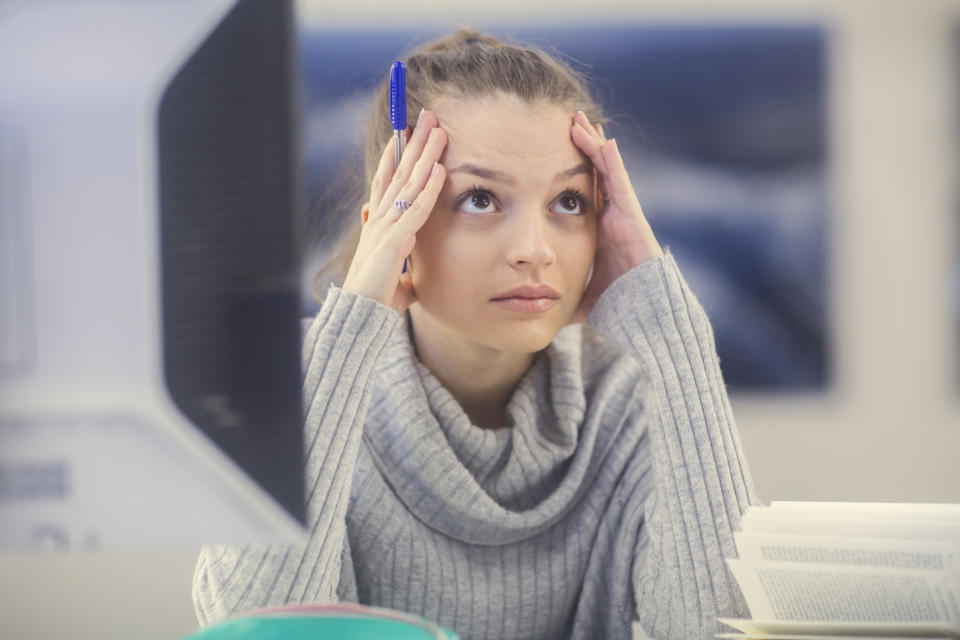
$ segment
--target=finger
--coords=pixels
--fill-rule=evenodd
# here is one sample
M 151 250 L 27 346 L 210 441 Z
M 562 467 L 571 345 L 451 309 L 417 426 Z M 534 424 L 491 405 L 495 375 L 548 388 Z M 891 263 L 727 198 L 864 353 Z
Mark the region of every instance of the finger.
M 386 215 L 392 215 L 394 219 L 401 213 L 392 206 L 398 200 L 413 201 L 418 197 L 428 180 L 433 165 L 440 157 L 447 140 L 446 133 L 437 126 L 429 133 L 426 144 L 422 153 L 414 166 L 409 178 L 396 193 L 386 199 L 384 205 Z
M 604 144 L 597 136 L 596 132 L 591 129 L 589 130 L 577 121 L 573 126 L 571 132 L 571 137 L 576 145 L 591 161 L 601 176 L 606 177 L 608 173 L 607 165 L 603 155 L 602 150 Z
M 398 233 L 415 235 L 427 220 L 435 205 L 446 176 L 445 166 L 435 162 L 431 168 L 426 183 L 409 209 L 402 213 L 394 227 Z
M 394 172 L 394 143 L 392 138 L 385 147 L 379 161 L 378 166 L 371 184 L 370 198 L 368 204 L 375 211 L 378 209 L 388 185 Z
M 405 148 L 399 165 L 393 176 L 392 180 L 386 190 L 384 196 L 379 202 L 387 201 L 393 203 L 397 198 L 397 194 L 410 179 L 413 169 L 423 152 L 432 129 L 436 127 L 438 123 L 435 115 L 431 112 L 426 110 L 421 113 L 417 124 Z
M 605 211 L 609 205 L 609 199 L 602 176 L 597 171 L 596 176 L 596 204 L 598 213 Z
M 578 111 L 575 115 L 574 121 L 578 123 L 597 140 L 602 143 L 604 140 L 602 136 L 600 136 L 583 111 Z
M 606 137 L 603 129 L 602 124 L 598 123 L 595 126 L 595 128 L 598 133 L 603 141 L 606 141 Z
M 578 145 L 584 142 L 585 152 L 589 151 L 588 155 L 595 166 L 594 176 L 595 180 L 595 191 L 594 195 L 598 213 L 604 211 L 610 203 L 603 186 L 603 177 L 597 165 L 603 168 L 604 162 L 600 147 L 590 143 L 588 139 L 592 138 L 601 145 L 605 140 L 602 127 L 599 123 L 591 126 L 587 117 L 582 111 L 578 111 L 575 115 L 574 129 L 580 129 L 576 133 L 572 133 Z
M 605 163 L 608 168 L 608 174 L 604 176 L 605 180 L 605 187 L 609 196 L 615 201 L 623 197 L 636 197 L 615 139 L 611 139 L 603 144 L 602 153 Z
M 431 133 L 423 154 L 416 164 L 410 180 L 397 195 L 397 199 L 416 203 L 421 197 L 428 184 L 438 160 L 446 143 L 446 133 L 442 130 L 437 128 Z M 391 204 L 386 219 L 394 222 L 402 216 L 408 215 L 409 210 L 399 211 Z M 434 203 L 430 203 L 431 209 Z

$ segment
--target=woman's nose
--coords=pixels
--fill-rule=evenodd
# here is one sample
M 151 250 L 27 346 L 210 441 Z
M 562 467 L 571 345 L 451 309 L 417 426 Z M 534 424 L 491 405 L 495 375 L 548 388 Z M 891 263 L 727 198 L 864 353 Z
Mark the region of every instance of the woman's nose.
M 549 223 L 544 213 L 538 209 L 531 208 L 515 214 L 513 222 L 506 230 L 507 256 L 509 263 L 514 266 L 546 266 L 556 261 L 556 254 L 548 227 Z

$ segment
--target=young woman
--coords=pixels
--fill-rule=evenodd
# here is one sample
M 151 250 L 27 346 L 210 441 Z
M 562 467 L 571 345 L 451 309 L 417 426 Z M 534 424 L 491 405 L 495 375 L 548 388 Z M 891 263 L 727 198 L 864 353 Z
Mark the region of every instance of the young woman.
M 201 623 L 269 604 L 347 600 L 412 612 L 458 631 L 463 638 L 630 638 L 634 618 L 655 638 L 713 638 L 718 616 L 747 614 L 723 559 L 735 555 L 732 531 L 755 496 L 729 406 L 708 318 L 650 229 L 616 147 L 597 122 L 602 117 L 579 76 L 541 51 L 462 31 L 421 49 L 407 61 L 408 110 L 418 116 L 401 162 L 395 169 L 385 86 L 378 96 L 368 141 L 369 200 L 356 217 L 360 231 L 342 287 L 332 286 L 305 336 L 303 351 L 310 540 L 306 547 L 209 547 L 199 557 L 193 595 Z

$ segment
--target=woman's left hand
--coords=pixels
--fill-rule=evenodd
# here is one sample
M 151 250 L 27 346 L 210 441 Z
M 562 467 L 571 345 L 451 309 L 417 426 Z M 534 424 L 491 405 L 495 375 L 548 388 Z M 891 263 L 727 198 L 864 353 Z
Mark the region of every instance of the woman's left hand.
M 597 173 L 597 189 L 602 205 L 598 208 L 597 231 L 597 246 L 592 277 L 577 309 L 571 319 L 572 323 L 584 321 L 603 292 L 619 277 L 634 267 L 664 254 L 645 217 L 626 170 L 615 140 L 607 140 L 600 125 L 592 127 L 583 112 L 577 111 L 571 130 L 572 141 L 592 161 Z

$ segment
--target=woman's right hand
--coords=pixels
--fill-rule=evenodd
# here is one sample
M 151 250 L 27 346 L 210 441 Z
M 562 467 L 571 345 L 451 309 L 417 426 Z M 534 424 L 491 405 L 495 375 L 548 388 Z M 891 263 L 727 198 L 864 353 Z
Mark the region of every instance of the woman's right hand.
M 398 168 L 394 170 L 394 140 L 390 141 L 384 150 L 371 186 L 370 199 L 361 212 L 363 225 L 358 246 L 345 279 L 342 289 L 370 298 L 392 308 L 402 315 L 416 299 L 411 277 L 401 273 L 405 261 L 414 247 L 417 232 L 427 220 L 441 190 L 446 175 L 444 167 L 437 163 L 447 142 L 446 133 L 438 127 L 438 122 L 433 112 L 423 111 L 406 147 Z M 407 209 L 401 212 L 392 205 L 401 199 L 414 203 Z

